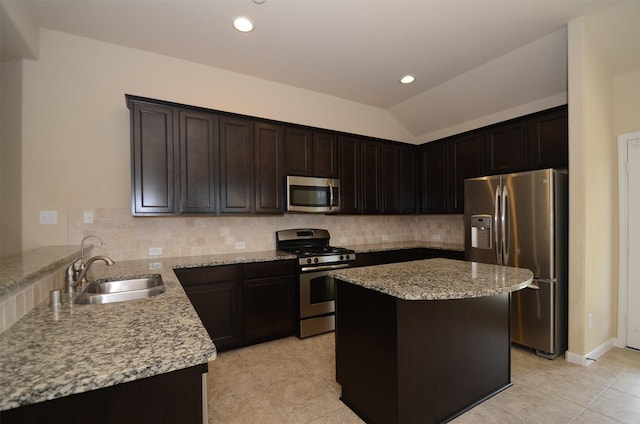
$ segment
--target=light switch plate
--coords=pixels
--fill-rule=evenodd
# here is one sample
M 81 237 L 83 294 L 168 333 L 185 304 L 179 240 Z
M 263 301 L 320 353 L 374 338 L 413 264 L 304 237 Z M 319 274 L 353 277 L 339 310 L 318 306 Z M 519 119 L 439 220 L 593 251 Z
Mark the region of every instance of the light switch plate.
M 40 224 L 47 225 L 54 225 L 58 223 L 58 220 L 57 211 L 40 211 Z
M 92 224 L 94 221 L 94 216 L 93 211 L 87 210 L 86 209 L 83 213 L 83 219 L 85 224 Z

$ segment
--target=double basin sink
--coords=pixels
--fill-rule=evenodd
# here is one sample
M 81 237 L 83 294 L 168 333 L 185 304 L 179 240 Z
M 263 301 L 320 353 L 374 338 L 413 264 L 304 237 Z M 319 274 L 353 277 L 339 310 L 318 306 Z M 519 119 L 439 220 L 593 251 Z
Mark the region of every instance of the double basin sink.
M 78 304 L 101 304 L 119 302 L 152 297 L 165 292 L 165 287 L 160 273 L 147 275 L 135 276 L 117 279 L 107 279 L 92 281 L 87 286 L 78 296 L 75 301 Z

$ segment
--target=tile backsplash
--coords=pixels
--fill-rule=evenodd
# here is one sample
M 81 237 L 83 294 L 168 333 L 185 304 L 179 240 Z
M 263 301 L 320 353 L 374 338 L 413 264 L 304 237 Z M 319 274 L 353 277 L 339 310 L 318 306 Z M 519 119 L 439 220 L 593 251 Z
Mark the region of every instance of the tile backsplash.
M 149 248 L 161 248 L 163 257 L 191 256 L 230 253 L 237 253 L 236 243 L 244 243 L 246 251 L 262 251 L 275 249 L 275 231 L 292 228 L 325 228 L 331 233 L 331 244 L 336 245 L 376 243 L 383 241 L 436 241 L 463 244 L 463 215 L 359 215 L 355 216 L 300 214 L 287 214 L 283 216 L 259 216 L 253 215 L 245 217 L 234 216 L 180 217 L 132 217 L 129 209 L 98 208 L 92 209 L 94 222 L 88 225 L 83 222 L 84 211 L 89 209 L 68 209 L 69 245 L 79 244 L 84 236 L 92 234 L 98 235 L 105 243 L 104 251 L 115 260 L 132 260 L 149 258 Z M 94 253 L 102 253 L 97 245 Z M 97 244 L 97 240 L 89 240 L 91 244 Z

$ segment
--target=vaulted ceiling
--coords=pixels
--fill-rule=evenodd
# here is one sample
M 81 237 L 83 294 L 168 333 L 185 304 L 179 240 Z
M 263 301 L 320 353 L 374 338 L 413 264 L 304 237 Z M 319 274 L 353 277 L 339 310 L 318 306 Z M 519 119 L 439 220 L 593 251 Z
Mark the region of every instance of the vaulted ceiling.
M 346 99 L 389 111 L 412 135 L 417 136 L 566 91 L 566 23 L 575 17 L 594 13 L 621 2 L 610 0 L 510 0 L 496 1 L 474 0 L 350 0 L 342 1 L 320 0 L 226 0 L 90 0 L 20 0 L 37 26 L 162 54 Z M 255 25 L 253 32 L 241 33 L 233 30 L 232 21 L 237 16 L 249 17 Z M 404 74 L 413 74 L 417 80 L 405 86 L 398 81 Z M 16 53 L 3 43 L 3 60 Z

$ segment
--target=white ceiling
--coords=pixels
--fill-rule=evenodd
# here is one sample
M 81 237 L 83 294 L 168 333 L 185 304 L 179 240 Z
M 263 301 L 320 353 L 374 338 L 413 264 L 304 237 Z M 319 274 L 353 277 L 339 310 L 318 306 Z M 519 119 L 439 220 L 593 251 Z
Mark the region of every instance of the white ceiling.
M 414 137 L 457 122 L 463 122 L 525 103 L 566 90 L 566 42 L 563 35 L 566 22 L 577 16 L 588 15 L 618 3 L 612 0 L 508 0 L 496 1 L 474 0 L 267 0 L 261 5 L 249 0 L 54 0 L 22 0 L 38 26 L 175 57 L 343 98 L 389 111 Z M 250 34 L 237 33 L 232 27 L 232 20 L 241 14 L 253 20 L 255 28 Z M 478 93 L 460 92 L 460 80 L 477 86 Z M 416 81 L 409 85 L 401 85 L 398 78 L 407 73 L 415 75 Z M 517 49 L 541 39 L 523 55 Z M 483 75 L 480 85 L 468 75 L 479 72 Z M 431 110 L 438 113 L 431 119 L 420 119 Z M 457 86 L 457 90 L 446 89 L 448 85 Z M 504 82 L 505 90 L 496 90 Z

